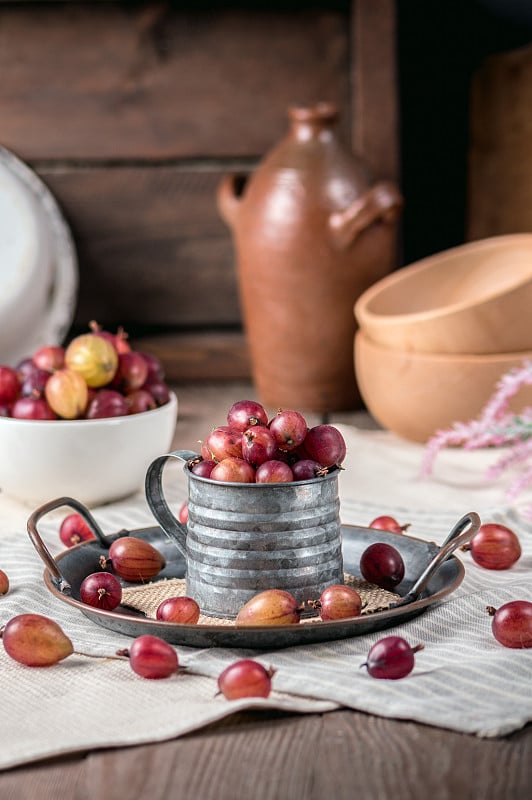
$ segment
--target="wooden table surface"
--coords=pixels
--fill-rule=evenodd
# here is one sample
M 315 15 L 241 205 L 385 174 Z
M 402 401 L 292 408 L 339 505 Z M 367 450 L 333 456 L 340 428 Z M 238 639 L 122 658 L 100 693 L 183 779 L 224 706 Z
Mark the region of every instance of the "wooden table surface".
M 125 748 L 103 750 L 40 762 L 0 773 L 0 800 L 123 800 L 141 798 L 152 800 L 365 800 L 523 800 L 532 797 L 532 725 L 503 739 L 481 739 L 411 722 L 381 718 L 350 710 L 339 710 L 325 714 L 295 715 L 276 712 L 250 712 L 238 714 L 177 740 Z M 174 445 L 192 449 L 211 427 L 222 422 L 228 407 L 237 399 L 254 396 L 246 384 L 178 387 L 179 417 Z M 336 415 L 331 421 L 372 424 L 358 413 Z

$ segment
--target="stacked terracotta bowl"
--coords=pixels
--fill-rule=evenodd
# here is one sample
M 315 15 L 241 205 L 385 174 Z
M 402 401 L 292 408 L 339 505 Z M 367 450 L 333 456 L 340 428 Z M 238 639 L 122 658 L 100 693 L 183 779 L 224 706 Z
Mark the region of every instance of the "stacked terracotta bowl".
M 360 391 L 367 408 L 382 426 L 411 441 L 424 443 L 439 429 L 446 428 L 456 421 L 465 422 L 478 416 L 503 373 L 532 359 L 532 232 L 494 237 L 470 243 L 436 254 L 396 271 L 373 285 L 355 303 L 355 314 L 359 327 L 355 339 L 355 370 Z M 514 399 L 515 411 L 532 403 L 532 387 L 526 387 Z

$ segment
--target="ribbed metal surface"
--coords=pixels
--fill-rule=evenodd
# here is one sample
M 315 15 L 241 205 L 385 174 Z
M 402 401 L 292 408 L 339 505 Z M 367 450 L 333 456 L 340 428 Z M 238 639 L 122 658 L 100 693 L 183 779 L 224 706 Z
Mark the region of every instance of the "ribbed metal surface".
M 195 599 L 204 613 L 227 617 L 236 615 L 245 602 L 263 589 L 276 588 L 291 592 L 301 602 L 310 599 L 318 599 L 323 589 L 330 584 L 343 582 L 343 565 L 341 544 L 338 487 L 338 471 L 317 479 L 285 484 L 234 484 L 209 480 L 195 476 L 184 464 L 189 483 L 188 526 L 180 526 L 165 502 L 161 482 L 162 470 L 169 457 L 187 460 L 192 455 L 185 450 L 156 459 L 149 470 L 147 477 L 147 498 L 156 519 L 185 554 L 187 566 L 187 593 Z

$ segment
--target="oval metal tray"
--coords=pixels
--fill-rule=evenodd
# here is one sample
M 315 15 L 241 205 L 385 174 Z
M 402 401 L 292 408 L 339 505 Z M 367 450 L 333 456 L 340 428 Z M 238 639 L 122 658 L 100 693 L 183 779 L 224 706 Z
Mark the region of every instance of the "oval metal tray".
M 451 554 L 439 567 L 419 599 L 381 611 L 377 611 L 354 618 L 336 621 L 319 621 L 281 626 L 236 627 L 211 624 L 188 625 L 157 621 L 129 608 L 119 607 L 112 612 L 89 607 L 79 600 L 79 589 L 82 581 L 89 574 L 100 570 L 99 560 L 101 555 L 107 555 L 108 546 L 119 536 L 132 535 L 146 540 L 159 549 L 166 559 L 166 566 L 156 579 L 181 578 L 185 576 L 185 561 L 176 547 L 159 526 L 119 532 L 119 533 L 82 543 L 59 554 L 44 572 L 44 584 L 53 595 L 101 626 L 132 637 L 147 633 L 158 636 L 173 644 L 195 647 L 276 648 L 308 644 L 345 638 L 370 633 L 406 622 L 442 600 L 459 586 L 464 576 L 464 568 L 460 560 Z M 405 563 L 405 577 L 395 592 L 404 597 L 426 566 L 440 550 L 434 543 L 412 537 L 361 527 L 343 525 L 342 530 L 342 545 L 345 570 L 356 577 L 360 577 L 359 563 L 361 554 L 372 543 L 378 541 L 390 543 L 399 550 Z M 41 544 L 30 531 L 36 548 Z

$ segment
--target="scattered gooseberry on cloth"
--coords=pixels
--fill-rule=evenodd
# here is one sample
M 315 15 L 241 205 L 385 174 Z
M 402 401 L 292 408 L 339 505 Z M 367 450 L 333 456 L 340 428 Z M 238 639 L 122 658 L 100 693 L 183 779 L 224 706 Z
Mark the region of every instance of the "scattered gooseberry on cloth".
M 128 582 L 137 582 L 148 581 L 155 577 L 165 566 L 165 559 L 157 549 L 147 541 L 131 536 L 125 536 L 117 539 L 111 544 L 107 560 L 104 555 L 100 559 L 100 563 L 103 569 L 110 563 L 115 573 Z
M 17 662 L 31 667 L 50 666 L 72 654 L 74 649 L 71 641 L 56 622 L 45 616 L 39 614 L 25 613 L 11 618 L 4 627 L 1 634 L 4 647 L 8 655 Z
M 161 602 L 156 611 L 156 619 L 161 621 L 172 622 L 182 624 L 197 624 L 200 614 L 200 608 L 197 602 L 193 598 L 186 596 L 176 596 L 167 598 Z
M 387 515 L 381 515 L 372 520 L 369 525 L 369 528 L 387 531 L 399 534 L 404 533 L 410 526 L 410 524 L 400 525 L 398 521 L 394 517 Z
M 217 682 L 219 691 L 226 699 L 231 700 L 247 697 L 268 697 L 272 687 L 272 679 L 275 671 L 271 666 L 267 669 L 258 662 L 251 659 L 242 659 L 228 666 L 219 676 Z
M 388 544 L 381 542 L 376 542 L 368 547 L 362 554 L 360 561 L 360 570 L 362 575 L 365 580 L 382 588 L 391 591 L 400 583 L 404 576 L 405 568 L 404 562 L 400 553 L 396 548 Z
M 113 610 L 120 604 L 122 597 L 122 588 L 120 583 L 116 577 L 110 573 L 105 572 L 92 573 L 85 577 L 80 586 L 80 597 L 82 602 L 93 607 L 105 610 Z
M 361 665 L 366 667 L 368 672 L 372 677 L 380 679 L 399 679 L 407 676 L 413 670 L 415 662 L 415 653 L 423 649 L 424 645 L 420 644 L 413 647 L 402 637 L 394 636 L 387 636 L 376 642 L 370 649 L 365 663 Z
M 116 655 L 127 657 L 133 671 L 140 676 L 147 679 L 161 679 L 169 677 L 179 670 L 179 659 L 176 651 L 169 643 L 158 637 L 149 634 L 145 634 L 136 638 L 129 648 L 118 650 Z
M 488 614 L 492 617 L 492 631 L 495 638 L 499 643 L 508 648 L 521 649 L 532 647 L 532 602 L 521 600 L 509 601 L 497 609 L 491 606 L 487 607 Z
M 271 625 L 269 626 L 299 623 L 302 610 L 295 597 L 287 591 L 278 589 L 268 589 L 257 594 L 244 604 L 237 614 L 236 621 L 236 626 Z
M 497 570 L 503 570 L 509 568 L 518 561 L 521 555 L 521 548 L 518 536 L 509 528 L 499 523 L 487 523 L 482 525 L 468 544 L 463 546 L 462 550 L 471 552 L 472 557 L 476 564 L 486 569 Z
M 0 595 L 4 595 L 8 593 L 10 586 L 9 579 L 6 573 L 2 570 L 0 570 Z

